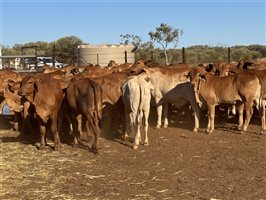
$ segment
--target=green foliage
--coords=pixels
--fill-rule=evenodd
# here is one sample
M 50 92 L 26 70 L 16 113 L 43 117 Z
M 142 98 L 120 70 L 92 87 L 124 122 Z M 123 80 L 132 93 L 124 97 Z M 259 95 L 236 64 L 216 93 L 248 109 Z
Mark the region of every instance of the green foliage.
M 21 55 L 21 47 L 24 46 L 28 46 L 37 45 L 38 47 L 38 55 L 41 56 L 52 56 L 53 54 L 53 48 L 55 44 L 55 56 L 58 61 L 71 64 L 75 60 L 76 50 L 77 46 L 83 44 L 83 41 L 79 38 L 75 36 L 68 36 L 59 39 L 50 43 L 42 41 L 32 42 L 27 43 L 23 44 L 16 44 L 12 47 L 4 46 L 2 48 L 2 54 L 5 55 Z M 33 55 L 35 54 L 35 50 L 31 48 L 27 49 L 25 49 L 25 55 Z
M 142 44 L 142 40 L 139 36 L 131 34 L 124 34 L 126 35 L 121 34 L 120 36 L 121 40 L 121 44 L 127 45 L 132 44 L 133 46 L 137 46 L 138 47 Z
M 55 46 L 56 52 L 56 56 L 60 62 L 63 62 L 71 64 L 75 61 L 76 50 L 77 46 L 82 44 L 83 42 L 81 39 L 75 36 L 69 36 L 58 39 L 57 41 L 51 43 L 50 46 L 56 45 Z
M 172 43 L 174 48 L 176 48 L 177 45 L 180 37 L 183 33 L 184 32 L 180 29 L 175 29 L 169 25 L 164 23 L 161 23 L 159 27 L 156 27 L 156 30 L 153 32 L 149 32 L 149 34 L 151 41 L 156 42 L 160 44 L 164 51 L 165 59 L 165 63 L 168 64 L 169 64 L 169 58 L 167 50 L 168 50 L 168 45 Z
M 192 65 L 203 63 L 228 62 L 228 47 L 212 47 L 205 45 L 196 45 L 194 46 L 190 46 L 185 49 L 186 59 L 186 63 Z M 250 60 L 260 59 L 261 58 L 266 57 L 265 53 L 266 47 L 265 45 L 251 45 L 247 46 L 237 46 L 231 47 L 231 61 L 238 62 L 239 60 L 244 58 Z M 145 55 L 147 60 L 151 60 L 151 55 L 153 55 L 153 61 L 161 64 L 165 64 L 164 51 L 158 48 L 156 49 L 152 48 L 151 50 L 146 49 L 144 54 L 142 48 L 136 55 L 136 59 L 145 59 L 144 56 Z M 178 63 L 182 63 L 182 49 L 169 49 L 168 54 L 170 63 L 174 64 Z

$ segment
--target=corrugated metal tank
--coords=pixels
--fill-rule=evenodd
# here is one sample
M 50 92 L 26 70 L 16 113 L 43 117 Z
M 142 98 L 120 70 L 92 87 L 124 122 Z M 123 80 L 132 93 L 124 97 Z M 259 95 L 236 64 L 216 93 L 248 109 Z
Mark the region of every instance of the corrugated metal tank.
M 131 51 L 135 48 L 133 45 L 79 45 L 77 49 L 77 53 L 78 65 L 81 66 L 85 66 L 89 64 L 90 63 L 94 65 L 98 64 L 101 66 L 107 66 L 110 60 L 114 60 L 117 64 L 124 64 L 126 59 L 125 56 L 127 53 L 127 63 L 134 63 L 135 61 L 135 53 Z M 127 52 L 126 54 L 124 53 Z

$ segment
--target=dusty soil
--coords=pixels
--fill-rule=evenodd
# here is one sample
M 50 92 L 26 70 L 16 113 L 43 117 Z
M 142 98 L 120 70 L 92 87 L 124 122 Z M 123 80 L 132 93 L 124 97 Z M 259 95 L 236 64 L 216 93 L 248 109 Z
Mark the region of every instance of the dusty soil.
M 253 119 L 247 133 L 242 135 L 235 131 L 236 123 L 236 117 L 229 120 L 223 117 L 216 118 L 216 130 L 208 136 L 203 130 L 197 133 L 191 132 L 193 125 L 193 119 L 182 117 L 176 120 L 166 129 L 154 129 L 155 124 L 153 119 L 149 131 L 150 146 L 141 145 L 138 150 L 132 150 L 132 143 L 119 140 L 101 138 L 100 142 L 101 148 L 98 156 L 91 153 L 86 142 L 78 148 L 73 148 L 67 139 L 68 135 L 62 135 L 63 149 L 59 151 L 52 151 L 53 142 L 48 140 L 49 146 L 43 151 L 38 150 L 39 139 L 29 136 L 22 136 L 18 133 L 10 130 L 10 124 L 5 120 L 1 120 L 0 132 L 1 142 L 1 164 L 0 172 L 1 178 L 0 199 L 249 199 L 266 199 L 266 135 L 258 135 L 260 129 L 258 117 Z M 203 123 L 203 128 L 207 125 Z

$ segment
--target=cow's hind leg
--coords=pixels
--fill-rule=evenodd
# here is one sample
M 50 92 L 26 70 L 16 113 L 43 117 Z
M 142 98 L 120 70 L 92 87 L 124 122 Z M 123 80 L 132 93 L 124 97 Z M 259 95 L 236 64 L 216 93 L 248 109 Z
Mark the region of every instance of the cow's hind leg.
M 57 114 L 54 114 L 51 118 L 52 122 L 51 123 L 51 130 L 53 134 L 54 138 L 54 150 L 59 150 L 60 146 L 61 146 L 60 139 L 58 132 L 57 121 Z
M 260 105 L 261 109 L 260 107 L 259 109 L 261 113 L 261 123 L 262 125 L 261 130 L 261 134 L 264 134 L 266 129 L 265 118 L 265 111 L 266 101 L 264 100 L 260 103 L 262 103 L 262 108 Z
M 144 139 L 144 145 L 149 145 L 148 134 L 148 125 L 149 127 L 148 118 L 149 114 L 145 113 L 144 114 L 144 119 L 145 117 L 144 122 L 144 134 L 145 132 Z
M 125 108 L 125 122 L 124 127 L 125 125 L 124 131 L 124 135 L 123 133 L 122 138 L 123 140 L 127 140 L 129 139 L 130 127 L 130 120 L 129 113 L 128 109 Z
M 90 127 L 91 127 L 92 130 L 94 135 L 94 141 L 91 148 L 93 153 L 98 153 L 99 140 L 100 132 L 100 131 L 98 123 L 98 119 L 97 118 L 93 116 L 93 113 L 89 111 L 87 117 L 88 122 Z
M 242 131 L 240 130 L 242 130 L 243 122 L 243 118 L 244 108 L 244 104 L 243 103 L 239 103 L 241 104 L 237 105 L 238 115 L 239 113 L 238 126 L 238 130 Z
M 253 114 L 253 105 L 252 107 L 253 103 L 253 99 L 252 101 L 250 100 L 249 100 L 245 103 L 245 107 L 246 113 L 245 111 L 246 115 L 246 119 L 245 119 L 242 133 L 244 133 L 246 131 L 249 124 L 251 118 Z
M 162 108 L 163 110 L 162 105 L 158 105 L 157 108 L 157 115 L 158 119 L 157 117 L 157 123 L 156 128 L 161 128 L 161 124 L 162 110 Z
M 141 118 L 141 114 L 139 114 L 137 121 L 138 119 L 138 121 L 134 123 L 135 133 L 136 133 L 135 137 L 135 141 L 133 147 L 133 148 L 135 151 L 138 147 L 141 140 L 140 127 L 140 123 L 142 116 Z
M 40 146 L 40 150 L 44 150 L 46 145 L 46 138 L 45 133 L 46 135 L 46 130 L 45 123 L 40 119 L 38 119 L 40 128 L 41 141 Z
M 78 126 L 78 122 L 77 118 L 73 115 L 71 115 L 70 118 L 72 127 L 73 143 L 73 147 L 77 147 L 78 145 L 78 138 L 80 134 L 79 133 Z
M 163 111 L 164 123 L 163 127 L 166 128 L 168 127 L 168 103 L 164 103 L 166 104 L 163 104 Z
M 212 133 L 214 129 L 214 125 L 215 111 L 215 106 L 213 105 L 209 105 L 208 108 L 209 114 L 208 118 L 209 118 L 208 128 L 207 129 L 207 133 Z

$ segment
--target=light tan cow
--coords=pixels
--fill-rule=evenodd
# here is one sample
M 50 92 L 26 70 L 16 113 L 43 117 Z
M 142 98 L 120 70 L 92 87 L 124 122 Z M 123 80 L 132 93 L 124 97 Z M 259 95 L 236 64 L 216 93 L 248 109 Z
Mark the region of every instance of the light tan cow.
M 157 109 L 157 114 L 158 118 L 156 127 L 161 128 L 162 114 L 164 115 L 164 127 L 168 127 L 168 103 L 172 103 L 176 105 L 177 108 L 181 108 L 183 106 L 188 102 L 189 102 L 194 112 L 195 121 L 195 125 L 193 131 L 196 132 L 198 131 L 199 125 L 200 108 L 196 102 L 195 95 L 192 87 L 185 76 L 191 69 L 191 67 L 170 68 L 166 67 L 154 67 L 152 68 L 148 67 L 144 61 L 140 60 L 133 65 L 130 70 L 133 73 L 139 73 L 144 70 L 149 74 L 151 78 L 151 82 L 154 88 L 152 95 L 155 101 Z
M 141 140 L 140 127 L 142 121 L 142 117 L 144 114 L 144 130 L 145 134 L 144 139 L 144 145 L 149 145 L 148 136 L 148 121 L 150 109 L 151 93 L 153 89 L 153 85 L 151 84 L 150 77 L 145 73 L 140 74 L 140 75 L 133 77 L 125 83 L 122 87 L 122 97 L 124 104 L 125 108 L 126 126 L 126 131 L 124 137 L 126 138 L 130 137 L 127 135 L 131 132 L 133 125 L 135 130 L 135 141 L 132 149 L 137 149 Z
M 242 132 L 246 131 L 253 113 L 253 102 L 259 103 L 261 96 L 261 85 L 259 80 L 255 74 L 247 72 L 244 72 L 230 76 L 223 77 L 219 77 L 212 75 L 208 73 L 204 73 L 204 74 L 197 69 L 193 69 L 188 74 L 191 82 L 193 86 L 197 102 L 200 104 L 201 108 L 207 107 L 209 114 L 209 119 L 208 123 L 207 132 L 213 132 L 214 128 L 215 106 L 223 103 L 230 104 L 236 104 L 239 114 L 239 120 L 238 129 L 243 131 Z M 244 108 L 245 107 L 246 118 L 243 126 L 243 114 Z

